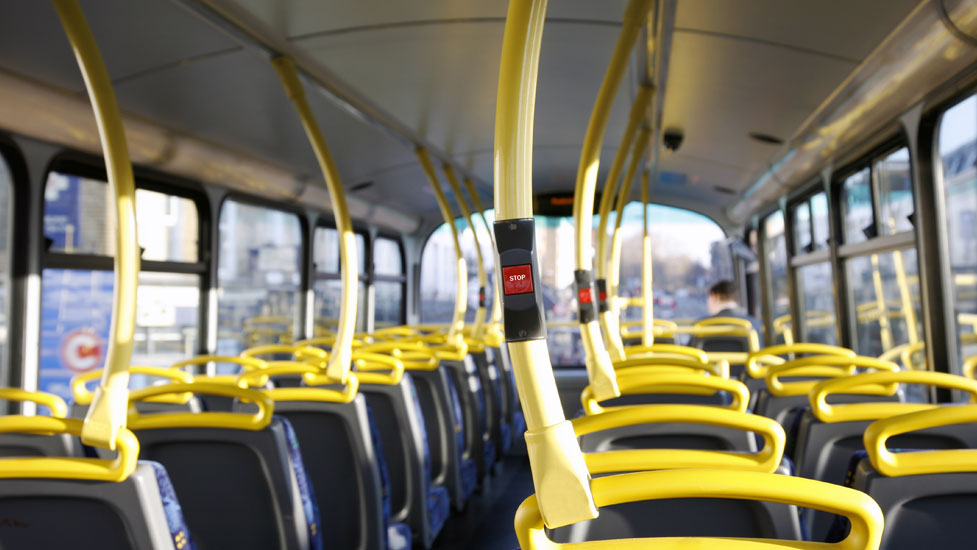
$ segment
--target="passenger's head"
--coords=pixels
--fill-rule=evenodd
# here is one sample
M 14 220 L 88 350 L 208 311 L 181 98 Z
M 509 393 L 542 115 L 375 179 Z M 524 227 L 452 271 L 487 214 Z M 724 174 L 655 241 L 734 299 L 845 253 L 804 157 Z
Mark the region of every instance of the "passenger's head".
M 732 305 L 738 305 L 737 290 L 735 283 L 728 280 L 723 280 L 716 283 L 710 288 L 707 303 L 710 315 L 715 315 L 720 311 Z

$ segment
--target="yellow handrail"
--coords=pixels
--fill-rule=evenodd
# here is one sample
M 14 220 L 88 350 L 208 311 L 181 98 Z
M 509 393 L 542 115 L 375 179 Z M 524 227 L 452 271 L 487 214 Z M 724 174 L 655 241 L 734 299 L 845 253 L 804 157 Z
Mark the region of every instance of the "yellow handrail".
M 760 344 L 759 335 L 749 320 L 740 318 L 722 316 L 724 317 L 713 317 L 700 320 L 693 325 L 693 331 L 705 329 L 701 334 L 693 332 L 695 336 L 710 337 L 728 336 L 739 337 L 746 337 L 748 341 L 749 351 L 753 352 L 760 349 Z M 740 330 L 734 330 L 730 329 L 726 331 L 721 330 L 711 331 L 720 327 L 735 327 Z
M 738 381 L 684 372 L 664 372 L 655 366 L 647 369 L 635 368 L 621 373 L 618 378 L 623 395 L 673 393 L 671 394 L 710 395 L 725 391 L 733 398 L 731 403 L 724 407 L 734 411 L 745 412 L 750 400 L 748 387 Z M 600 400 L 596 398 L 590 386 L 586 386 L 580 398 L 586 415 L 599 415 L 619 407 L 607 408 L 600 406 Z
M 270 397 L 259 391 L 243 388 L 233 385 L 218 384 L 209 382 L 195 382 L 191 383 L 179 383 L 157 386 L 152 386 L 132 391 L 130 395 L 132 403 L 167 394 L 178 394 L 189 393 L 230 397 L 253 403 L 257 406 L 257 413 L 251 414 L 224 412 L 206 412 L 196 413 L 182 412 L 142 414 L 134 407 L 130 408 L 128 419 L 131 430 L 171 428 L 196 428 L 201 427 L 234 429 L 255 431 L 263 429 L 271 422 L 274 404 Z
M 471 228 L 477 260 L 477 274 L 479 286 L 479 300 L 471 334 L 474 339 L 479 340 L 483 338 L 483 334 L 486 311 L 484 296 L 488 282 L 484 264 L 484 260 L 481 247 L 470 209 L 461 191 L 461 187 L 453 167 L 444 163 L 443 168 L 446 178 L 458 204 L 465 222 Z M 466 286 L 463 292 L 469 291 Z
M 659 538 L 627 539 L 560 544 L 549 539 L 545 531 L 537 497 L 530 496 L 517 509 L 514 525 L 522 550 L 643 550 L 651 548 L 658 550 L 768 550 L 775 548 L 790 548 L 796 550 L 878 550 L 883 530 L 883 515 L 878 505 L 865 493 L 837 485 L 795 477 L 746 471 L 716 470 L 666 470 L 634 473 L 595 478 L 592 483 L 596 504 L 601 507 L 635 501 L 682 498 L 708 498 L 739 499 L 774 502 L 815 509 L 847 517 L 852 525 L 846 538 L 836 543 L 725 538 Z
M 116 225 L 114 268 L 113 306 L 104 373 L 81 430 L 81 438 L 87 444 L 115 450 L 116 437 L 126 426 L 126 411 L 128 404 L 128 369 L 132 353 L 136 320 L 136 301 L 140 260 L 135 208 L 135 185 L 122 120 L 109 75 L 83 12 L 76 0 L 52 0 L 73 50 L 93 107 L 102 145 L 109 187 L 114 197 Z
M 427 151 L 422 148 L 417 148 L 416 155 L 434 191 L 445 224 L 449 227 L 455 252 L 457 269 L 456 278 L 456 298 L 452 321 L 447 337 L 448 342 L 457 343 L 463 339 L 465 320 L 468 304 L 468 279 L 467 264 L 463 255 L 457 230 L 452 212 L 442 189 Z
M 863 439 L 869 460 L 877 471 L 889 477 L 927 474 L 938 474 L 977 471 L 977 449 L 936 450 L 905 453 L 893 453 L 886 448 L 887 439 L 902 434 L 942 426 L 977 422 L 977 406 L 970 406 L 943 407 L 890 417 L 873 422 L 865 431 Z
M 653 290 L 653 251 L 648 216 L 650 197 L 649 171 L 647 169 L 642 172 L 641 196 L 642 200 L 642 274 L 641 282 L 642 306 L 641 333 L 641 344 L 648 346 L 654 344 L 655 329 Z
M 724 369 L 725 363 L 721 362 L 705 362 L 689 357 L 666 355 L 656 355 L 652 356 L 628 359 L 613 364 L 619 376 L 626 371 L 637 368 L 651 368 L 655 367 L 662 368 L 671 368 L 684 371 L 695 371 L 708 373 L 724 378 L 728 378 L 728 369 Z
M 702 362 L 709 362 L 709 357 L 708 353 L 700 349 L 687 346 L 672 344 L 660 344 L 630 346 L 625 348 L 628 360 L 640 358 L 643 354 L 653 354 L 657 355 L 664 354 L 696 359 Z
M 968 393 L 970 403 L 977 403 L 977 381 L 959 376 L 943 373 L 920 371 L 900 371 L 898 372 L 874 372 L 819 382 L 810 392 L 809 397 L 813 414 L 820 420 L 827 423 L 866 420 L 875 420 L 891 416 L 935 408 L 941 405 L 922 403 L 875 402 L 832 405 L 827 403 L 827 395 L 850 392 L 860 387 L 899 383 L 908 384 L 917 384 L 958 390 Z
M 527 427 L 525 438 L 540 514 L 548 526 L 557 527 L 596 517 L 597 511 L 591 494 L 589 473 L 571 425 L 565 418 L 553 374 L 545 339 L 521 339 L 507 331 L 505 336 Z M 534 111 L 540 47 L 548 0 L 526 0 L 509 3 L 504 31 L 496 109 L 494 156 L 496 228 L 503 228 L 515 221 L 532 220 L 532 168 Z M 496 280 L 501 281 L 501 266 L 496 263 Z M 504 253 L 497 234 L 496 244 L 499 255 Z M 534 285 L 534 294 L 539 297 L 538 285 Z
M 707 425 L 755 433 L 762 437 L 764 444 L 758 452 L 746 453 L 735 451 L 713 451 L 678 449 L 636 449 L 586 453 L 585 458 L 591 474 L 647 470 L 700 468 L 745 470 L 774 473 L 781 464 L 786 438 L 783 428 L 773 419 L 740 411 L 721 408 L 686 405 L 663 404 L 610 410 L 602 414 L 575 418 L 572 422 L 578 437 L 602 431 L 636 425 L 668 423 Z
M 350 369 L 350 358 L 355 329 L 358 285 L 358 260 L 354 234 L 339 173 L 324 137 L 306 98 L 305 93 L 292 60 L 286 57 L 274 57 L 271 62 L 277 73 L 289 98 L 295 106 L 321 169 L 328 191 L 338 234 L 340 249 L 340 265 L 342 286 L 339 321 L 336 333 L 336 342 L 325 373 L 332 379 L 345 381 Z
M 592 221 L 597 176 L 600 159 L 600 152 L 610 111 L 618 88 L 628 65 L 631 51 L 646 21 L 651 0 L 630 0 L 622 21 L 622 28 L 599 91 L 587 128 L 578 166 L 573 205 L 575 232 L 575 277 L 578 288 L 578 317 L 581 321 L 580 334 L 585 353 L 585 362 L 590 382 L 598 396 L 605 400 L 619 395 L 610 356 L 604 345 L 593 302 Z
M 843 355 L 849 357 L 856 357 L 855 352 L 849 349 L 825 344 L 813 343 L 796 343 L 792 344 L 780 344 L 766 347 L 749 354 L 746 364 L 746 371 L 752 378 L 761 378 L 765 377 L 767 369 L 762 363 L 764 357 L 773 356 L 801 354 L 834 355 Z
M 8 401 L 31 402 L 47 407 L 50 411 L 52 417 L 59 418 L 63 418 L 67 416 L 68 412 L 68 407 L 64 400 L 59 396 L 49 393 L 37 391 L 29 391 L 21 388 L 9 387 L 4 387 L 0 389 L 0 399 Z
M 93 393 L 88 390 L 86 385 L 90 382 L 99 378 L 102 374 L 101 370 L 94 370 L 77 375 L 72 379 L 71 384 L 74 402 L 79 405 L 89 405 L 92 401 Z M 130 374 L 141 374 L 163 378 L 173 381 L 187 383 L 193 382 L 194 377 L 188 373 L 177 369 L 147 366 L 140 366 L 134 365 L 129 367 Z M 192 394 L 167 396 L 155 402 L 185 404 L 192 398 Z
M 255 387 L 276 402 L 283 401 L 319 401 L 341 403 L 348 403 L 353 401 L 358 393 L 361 373 L 350 372 L 345 383 L 329 379 L 316 367 L 309 364 L 283 361 L 272 364 L 265 370 L 242 373 L 236 380 L 236 386 L 247 389 Z M 342 389 L 336 389 L 321 387 L 302 387 L 262 388 L 266 383 L 266 377 L 297 375 L 301 375 L 306 382 L 314 386 L 339 385 Z
M 897 364 L 871 357 L 861 356 L 850 357 L 835 355 L 822 355 L 799 358 L 779 365 L 769 367 L 765 378 L 768 392 L 775 396 L 807 395 L 820 380 L 809 380 L 785 383 L 780 380 L 787 377 L 837 378 L 854 374 L 857 369 L 869 369 L 877 371 L 896 372 L 901 369 Z M 870 386 L 860 387 L 851 393 L 878 395 L 893 395 L 899 387 L 890 384 L 885 386 Z
M 0 458 L 0 478 L 22 478 L 75 479 L 117 482 L 127 479 L 136 468 L 139 454 L 139 443 L 132 431 L 123 427 L 118 433 L 115 441 L 116 459 L 49 457 L 11 458 Z M 81 437 L 84 423 L 81 419 L 37 416 L 14 416 L 0 417 L 0 433 L 41 433 L 64 434 Z

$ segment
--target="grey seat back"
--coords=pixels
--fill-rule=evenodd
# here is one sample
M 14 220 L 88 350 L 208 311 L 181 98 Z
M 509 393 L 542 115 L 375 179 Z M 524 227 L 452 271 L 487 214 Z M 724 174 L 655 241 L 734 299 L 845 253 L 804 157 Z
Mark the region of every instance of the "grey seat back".
M 335 548 L 362 549 L 381 548 L 385 534 L 382 504 L 382 491 L 377 457 L 372 443 L 366 399 L 360 394 L 350 403 L 336 403 L 317 401 L 280 401 L 275 404 L 275 414 L 286 418 L 292 425 L 300 446 L 307 476 L 312 485 L 318 504 L 322 532 L 326 534 L 330 546 Z
M 462 484 L 461 461 L 469 457 L 464 443 L 459 450 L 455 421 L 455 415 L 450 376 L 445 369 L 440 368 L 433 370 L 421 370 L 411 371 L 410 375 L 414 384 L 423 415 L 429 449 L 432 482 L 442 484 L 449 492 L 455 509 L 462 509 L 468 497 Z
M 141 446 L 140 456 L 161 463 L 168 471 L 183 509 L 186 520 L 200 550 L 223 548 L 266 550 L 277 549 L 305 549 L 310 547 L 310 525 L 303 504 L 295 467 L 292 461 L 287 422 L 276 416 L 269 425 L 258 431 L 217 428 L 170 428 L 135 430 Z
M 863 435 L 871 421 L 824 423 L 818 420 L 810 410 L 805 410 L 799 421 L 794 459 L 798 476 L 838 484 L 844 484 L 851 458 L 856 452 L 864 450 Z M 977 444 L 977 426 L 968 426 L 968 430 L 956 426 L 926 429 L 896 436 L 889 440 L 889 447 L 904 449 L 941 449 L 974 448 Z M 824 540 L 833 521 L 833 515 L 824 512 L 812 511 L 804 516 L 812 540 Z
M 886 477 L 874 469 L 866 457 L 857 462 L 853 472 L 851 486 L 868 494 L 878 503 L 885 517 L 885 525 L 880 550 L 913 550 L 923 548 L 969 548 L 975 545 L 973 526 L 970 522 L 977 505 L 977 472 L 917 475 L 897 477 Z
M 77 438 L 68 434 L 48 434 L 5 433 L 0 435 L 0 457 L 79 457 L 83 456 L 82 446 Z
M 586 452 L 631 449 L 686 449 L 753 452 L 757 452 L 757 442 L 752 433 L 729 428 L 696 424 L 668 423 L 657 423 L 616 428 L 583 435 L 579 439 L 581 449 Z
M 172 489 L 163 469 L 157 464 L 141 461 L 128 479 L 118 482 L 53 479 L 0 479 L 0 541 L 0 547 L 9 550 L 29 550 L 70 548 L 74 550 L 101 550 L 111 548 L 133 548 L 153 550 L 176 550 L 188 547 L 190 535 L 182 521 L 179 504 L 172 497 Z
M 449 380 L 454 384 L 462 407 L 466 438 L 466 454 L 475 460 L 479 479 L 486 476 L 494 458 L 494 443 L 486 430 L 484 397 L 480 379 L 471 356 L 467 356 L 465 361 L 441 361 L 441 368 L 445 369 L 449 376 Z M 492 454 L 491 459 L 486 456 Z
M 469 354 L 472 358 L 482 388 L 485 408 L 485 430 L 488 436 L 493 442 L 496 453 L 495 460 L 499 459 L 506 443 L 503 439 L 502 427 L 504 420 L 502 411 L 503 391 L 501 378 L 494 359 L 494 354 L 489 348 L 483 352 Z

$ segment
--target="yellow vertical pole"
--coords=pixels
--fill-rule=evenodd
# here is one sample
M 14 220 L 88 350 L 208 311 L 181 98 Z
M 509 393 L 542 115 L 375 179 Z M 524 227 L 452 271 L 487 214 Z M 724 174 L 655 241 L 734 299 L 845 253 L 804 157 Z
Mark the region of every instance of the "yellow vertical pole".
M 545 337 L 545 324 L 542 308 L 538 305 L 530 311 L 521 311 L 524 317 L 535 317 L 543 336 L 522 337 L 506 329 L 506 340 L 527 425 L 526 442 L 539 508 L 546 526 L 557 527 L 596 517 L 598 513 L 591 493 L 589 475 L 571 424 L 565 419 L 550 362 Z M 534 112 L 539 56 L 547 0 L 512 0 L 509 4 L 504 33 L 496 111 L 494 162 L 495 185 L 496 239 L 499 255 L 496 267 L 497 281 L 503 281 L 503 257 L 512 253 L 503 242 L 506 230 L 532 225 L 532 168 Z M 529 294 L 505 295 L 506 303 L 505 324 L 525 320 L 510 318 L 510 298 L 542 299 L 536 283 Z M 520 234 L 531 239 L 529 247 L 535 251 L 535 235 Z
M 497 282 L 494 285 L 494 292 L 492 308 L 489 326 L 490 335 L 493 339 L 497 339 L 501 334 L 501 322 L 502 318 L 501 297 L 499 286 Z M 474 184 L 471 180 L 466 178 L 464 182 L 475 209 L 486 230 L 490 240 L 493 250 L 497 248 L 492 230 L 485 216 L 483 207 Z
M 479 301 L 471 333 L 473 339 L 482 339 L 486 310 L 484 296 L 487 285 L 487 277 L 484 265 L 484 260 L 475 225 L 472 219 L 472 214 L 461 191 L 461 187 L 453 167 L 445 163 L 443 170 L 459 205 L 466 224 L 471 228 L 477 257 L 477 274 L 479 285 Z
M 450 206 L 442 189 L 429 155 L 425 149 L 417 148 L 416 153 L 421 165 L 431 184 L 444 220 L 450 230 L 456 255 L 457 275 L 456 283 L 457 289 L 453 318 L 447 336 L 449 343 L 460 344 L 464 341 L 464 326 L 468 303 L 468 277 L 467 264 L 462 252 L 459 237 Z
M 651 346 L 654 342 L 654 310 L 653 287 L 653 268 L 652 245 L 648 218 L 649 214 L 650 192 L 649 172 L 645 169 L 642 174 L 642 186 L 641 193 L 643 209 L 642 269 L 642 345 Z
M 612 243 L 607 264 L 608 276 L 606 285 L 609 306 L 608 310 L 600 315 L 603 327 L 607 332 L 606 337 L 610 344 L 612 360 L 617 356 L 624 360 L 624 347 L 620 332 L 620 308 L 618 299 L 620 279 L 621 252 L 623 237 L 621 229 L 624 210 L 628 200 L 633 180 L 642 161 L 650 140 L 651 132 L 650 128 L 642 128 L 634 144 L 632 155 L 620 192 L 617 198 L 616 208 L 617 214 L 613 231 Z
M 134 340 L 137 290 L 140 261 L 135 210 L 135 191 L 133 174 L 121 116 L 108 73 L 82 10 L 76 0 L 52 0 L 72 48 L 84 80 L 95 115 L 104 156 L 109 186 L 115 200 L 117 226 L 112 319 L 104 372 L 86 417 L 81 434 L 82 441 L 90 445 L 114 449 L 119 431 L 125 427 L 128 407 L 128 371 Z
M 608 310 L 606 280 L 608 267 L 607 242 L 608 238 L 607 231 L 608 224 L 623 167 L 653 94 L 653 88 L 649 86 L 640 87 L 632 105 L 628 123 L 612 163 L 603 189 L 598 212 L 598 225 L 595 262 L 596 279 L 598 293 L 599 309 L 605 345 L 609 348 L 612 361 L 624 359 L 623 347 L 613 345 L 613 341 L 608 338 L 610 327 L 606 324 L 604 313 Z
M 621 31 L 598 94 L 585 136 L 579 163 L 574 198 L 574 213 L 576 248 L 575 252 L 576 264 L 575 278 L 577 287 L 581 337 L 586 356 L 585 360 L 591 387 L 598 401 L 620 396 L 611 359 L 603 343 L 593 301 L 592 219 L 601 146 L 614 97 L 627 68 L 630 54 L 644 24 L 651 0 L 631 0 L 624 15 Z
M 905 321 L 907 329 L 908 343 L 915 344 L 920 341 L 919 332 L 915 309 L 912 303 L 912 296 L 909 287 L 905 271 L 904 259 L 901 250 L 897 250 L 893 252 L 893 259 L 902 306 L 903 317 Z
M 878 255 L 874 253 L 871 257 L 871 261 L 873 273 L 873 282 L 878 309 L 881 343 L 883 351 L 887 351 L 892 348 L 892 335 L 888 312 L 888 307 L 885 298 L 881 276 Z
M 294 63 L 288 57 L 275 57 L 271 62 L 278 75 L 289 98 L 293 102 L 314 151 L 327 186 L 339 236 L 342 291 L 340 312 L 335 343 L 326 368 L 326 375 L 330 378 L 345 383 L 352 360 L 352 345 L 356 325 L 358 281 L 358 260 L 354 234 L 339 173 L 324 137 L 306 98 L 305 91 L 299 79 Z

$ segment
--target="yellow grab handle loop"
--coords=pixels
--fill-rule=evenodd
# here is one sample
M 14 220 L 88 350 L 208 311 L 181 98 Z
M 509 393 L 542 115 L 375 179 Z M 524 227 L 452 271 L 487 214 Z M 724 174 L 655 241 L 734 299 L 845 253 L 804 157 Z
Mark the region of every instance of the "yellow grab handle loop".
M 869 369 L 886 372 L 895 372 L 900 370 L 900 366 L 892 362 L 864 356 L 849 357 L 834 355 L 820 355 L 800 358 L 768 368 L 766 378 L 767 389 L 773 396 L 786 396 L 807 395 L 820 380 L 809 380 L 784 383 L 781 378 L 799 377 L 834 378 L 855 374 L 858 369 Z M 851 393 L 869 395 L 893 395 L 899 389 L 895 383 L 883 386 L 866 386 L 858 388 Z
M 841 355 L 849 357 L 856 357 L 855 352 L 849 349 L 825 344 L 811 343 L 793 343 L 791 344 L 781 344 L 767 347 L 756 351 L 749 354 L 746 363 L 746 372 L 753 378 L 765 378 L 767 369 L 763 366 L 763 359 L 769 356 L 775 356 L 799 354 L 834 355 Z
M 440 363 L 438 353 L 426 344 L 419 342 L 394 341 L 392 342 L 380 342 L 368 344 L 361 348 L 364 352 L 390 353 L 402 362 L 406 370 L 436 370 Z
M 205 365 L 209 363 L 224 363 L 235 364 L 241 367 L 245 371 L 260 369 L 267 367 L 267 362 L 261 359 L 251 357 L 237 356 L 199 355 L 192 358 L 175 363 L 170 367 L 174 369 L 183 369 L 189 366 L 194 366 Z
M 628 358 L 636 358 L 642 355 L 659 354 L 669 354 L 681 357 L 689 357 L 705 363 L 709 361 L 708 353 L 700 349 L 687 346 L 672 344 L 660 344 L 630 346 L 625 348 L 625 353 Z
M 238 387 L 246 388 L 264 385 L 268 377 L 291 375 L 301 375 L 307 386 L 301 387 L 271 388 L 259 390 L 274 401 L 315 401 L 341 403 L 349 403 L 353 401 L 358 393 L 361 375 L 356 373 L 349 373 L 345 384 L 330 378 L 315 366 L 305 363 L 281 361 L 270 363 L 268 368 L 262 371 L 255 371 L 242 374 L 235 380 Z M 309 386 L 340 386 L 340 389 Z
M 749 320 L 733 317 L 711 317 L 696 322 L 693 326 L 693 335 L 701 337 L 743 337 L 747 339 L 750 352 L 756 351 L 760 349 L 760 344 L 759 335 Z
M 693 395 L 712 395 L 719 392 L 726 392 L 733 397 L 731 404 L 722 408 L 741 412 L 745 412 L 749 402 L 749 389 L 739 381 L 679 372 L 663 372 L 654 367 L 644 369 L 630 369 L 621 373 L 618 378 L 619 387 L 622 395 L 671 393 Z M 609 410 L 601 406 L 590 385 L 583 390 L 581 397 L 584 410 L 587 415 L 599 415 Z
M 970 403 L 977 402 L 977 381 L 950 374 L 925 371 L 900 371 L 898 372 L 878 372 L 862 374 L 823 381 L 814 386 L 809 395 L 813 414 L 820 420 L 827 423 L 853 421 L 875 420 L 901 414 L 931 409 L 940 406 L 924 403 L 877 402 L 831 405 L 827 403 L 827 397 L 832 394 L 851 393 L 861 387 L 894 384 L 917 384 L 958 390 L 968 393 Z
M 977 405 L 966 406 L 945 406 L 882 419 L 872 423 L 865 431 L 863 438 L 868 457 L 874 468 L 884 475 L 891 477 L 911 475 L 952 473 L 977 471 L 977 450 L 971 449 L 937 450 L 896 453 L 889 451 L 886 445 L 888 439 L 901 434 L 942 426 L 977 422 Z
M 725 373 L 721 362 L 717 363 L 705 362 L 701 361 L 697 358 L 689 357 L 666 355 L 654 355 L 654 356 L 630 358 L 622 361 L 613 362 L 614 369 L 620 374 L 624 374 L 628 369 L 650 367 L 665 367 L 680 368 L 687 371 L 697 371 L 723 377 L 728 377 L 728 368 Z
M 9 387 L 2 387 L 0 390 L 0 399 L 8 401 L 31 402 L 47 407 L 51 411 L 51 416 L 57 418 L 63 418 L 67 416 L 68 412 L 68 407 L 64 400 L 59 396 L 49 393 L 37 391 L 30 391 L 19 388 Z
M 92 401 L 93 393 L 88 390 L 87 383 L 101 378 L 102 370 L 98 369 L 77 375 L 72 379 L 71 383 L 74 403 L 81 405 L 89 405 Z M 195 379 L 189 373 L 171 368 L 133 365 L 129 367 L 129 373 L 153 376 L 163 378 L 175 382 L 191 383 Z M 192 398 L 192 394 L 187 393 L 182 395 L 165 395 L 151 401 L 164 403 L 185 404 Z
M 968 358 L 963 362 L 962 369 L 963 376 L 973 379 L 977 379 L 977 360 L 977 356 L 973 356 Z
M 139 442 L 130 429 L 122 428 L 115 441 L 116 458 L 109 459 L 51 457 L 11 458 L 0 458 L 0 478 L 48 478 L 119 482 L 125 480 L 136 469 L 139 452 Z M 23 433 L 68 434 L 80 438 L 83 427 L 82 419 L 36 416 L 0 416 L 0 433 Z
M 54 0 L 53 3 L 72 49 L 84 80 L 98 127 L 109 187 L 113 195 L 116 221 L 114 267 L 113 305 L 103 377 L 87 413 L 81 436 L 86 444 L 114 449 L 117 436 L 126 426 L 126 411 L 128 396 L 128 371 L 135 339 L 137 289 L 140 261 L 135 208 L 135 185 L 122 117 L 115 96 L 110 77 L 84 14 L 76 0 Z
M 258 346 L 246 349 L 239 354 L 243 357 L 258 358 L 262 356 L 280 354 L 290 354 L 300 360 L 309 359 L 316 359 L 324 361 L 328 361 L 330 354 L 321 348 L 311 346 L 307 346 L 300 343 L 295 345 L 279 344 L 275 344 Z
M 402 378 L 405 368 L 404 362 L 395 356 L 358 350 L 354 350 L 352 357 L 356 368 L 356 372 L 360 383 L 387 385 L 397 385 Z
M 591 474 L 661 469 L 676 469 L 699 468 L 749 470 L 771 473 L 775 472 L 782 460 L 786 437 L 783 428 L 774 420 L 757 415 L 722 408 L 691 405 L 649 405 L 643 406 L 624 407 L 596 415 L 579 417 L 571 421 L 578 437 L 596 432 L 628 426 L 657 423 L 673 423 L 707 425 L 757 433 L 764 439 L 764 446 L 756 453 L 670 449 L 641 449 L 588 453 L 584 455 Z
M 600 507 L 638 501 L 683 498 L 707 498 L 738 499 L 773 502 L 815 509 L 844 516 L 849 519 L 851 527 L 847 537 L 836 543 L 758 539 L 675 537 L 609 540 L 564 544 L 553 542 L 546 534 L 535 494 L 528 497 L 517 509 L 514 526 L 522 550 L 603 550 L 608 549 L 635 550 L 653 548 L 657 550 L 771 550 L 775 548 L 790 548 L 796 550 L 878 550 L 883 532 L 883 515 L 877 503 L 864 493 L 842 486 L 796 477 L 746 471 L 714 470 L 666 470 L 640 472 L 594 478 L 591 483 L 595 503 Z
M 270 397 L 259 391 L 228 385 L 209 382 L 194 382 L 192 383 L 178 383 L 159 386 L 152 386 L 131 392 L 129 401 L 133 403 L 169 393 L 190 393 L 230 397 L 253 403 L 259 408 L 253 415 L 240 413 L 220 412 L 187 413 L 185 412 L 142 414 L 134 407 L 130 407 L 128 421 L 132 430 L 170 428 L 192 428 L 199 427 L 236 429 L 256 431 L 265 428 L 271 421 L 275 405 Z

